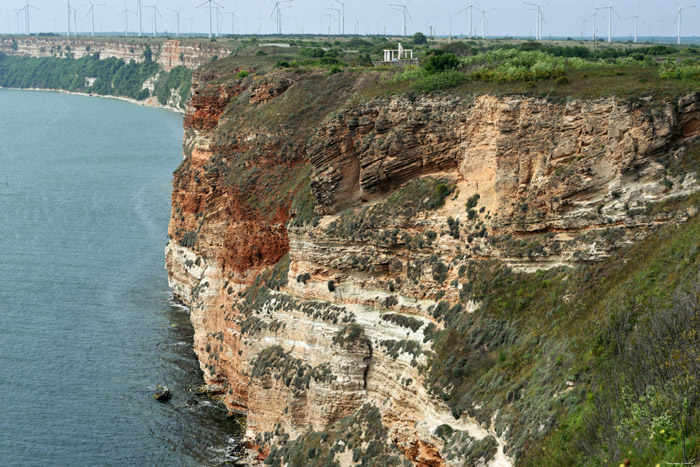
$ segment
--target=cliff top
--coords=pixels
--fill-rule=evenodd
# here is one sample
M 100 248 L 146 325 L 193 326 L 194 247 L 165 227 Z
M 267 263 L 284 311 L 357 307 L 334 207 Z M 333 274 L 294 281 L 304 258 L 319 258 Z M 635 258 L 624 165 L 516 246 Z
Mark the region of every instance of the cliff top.
M 361 92 L 366 97 L 389 94 L 444 92 L 463 95 L 520 95 L 536 97 L 565 98 L 569 97 L 590 99 L 614 95 L 623 98 L 651 97 L 668 100 L 693 91 L 700 78 L 699 48 L 632 43 L 594 46 L 590 41 L 555 41 L 546 43 L 504 39 L 460 41 L 430 40 L 418 36 L 406 39 L 380 37 L 343 39 L 325 38 L 260 40 L 253 38 L 242 40 L 227 40 L 232 50 L 231 57 L 217 60 L 203 68 L 204 74 L 211 73 L 220 77 L 237 73 L 243 69 L 257 76 L 284 69 L 298 74 L 318 72 L 328 73 L 374 74 L 379 77 Z M 414 50 L 414 56 L 420 60 L 420 67 L 373 66 L 373 61 L 382 60 L 384 50 L 397 48 L 399 42 Z

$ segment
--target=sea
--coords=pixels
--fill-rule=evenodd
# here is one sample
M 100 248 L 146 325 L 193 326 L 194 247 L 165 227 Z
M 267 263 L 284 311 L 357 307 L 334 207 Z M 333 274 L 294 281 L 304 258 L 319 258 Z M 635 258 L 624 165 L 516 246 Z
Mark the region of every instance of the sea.
M 194 395 L 203 378 L 191 346 L 193 334 L 187 309 L 173 302 L 164 266 L 173 172 L 182 159 L 182 114 L 116 100 L 49 92 L 0 89 L 0 466 L 164 466 L 219 465 L 227 460 L 240 439 L 241 427 L 217 401 Z M 153 399 L 158 384 L 172 389 L 173 398 L 164 404 Z

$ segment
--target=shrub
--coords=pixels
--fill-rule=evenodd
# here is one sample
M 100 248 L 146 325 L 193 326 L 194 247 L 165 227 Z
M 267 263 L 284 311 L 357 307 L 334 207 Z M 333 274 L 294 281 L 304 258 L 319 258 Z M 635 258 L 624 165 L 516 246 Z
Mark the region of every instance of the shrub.
M 411 85 L 413 89 L 419 92 L 431 92 L 449 89 L 457 86 L 467 81 L 469 79 L 462 73 L 455 70 L 451 70 L 422 77 Z
M 434 74 L 450 70 L 454 70 L 460 68 L 460 61 L 454 54 L 448 53 L 438 50 L 428 57 L 423 63 L 423 67 L 428 74 Z
M 249 71 L 243 70 L 242 70 L 237 73 L 237 77 L 238 79 L 242 79 L 246 77 L 250 74 Z

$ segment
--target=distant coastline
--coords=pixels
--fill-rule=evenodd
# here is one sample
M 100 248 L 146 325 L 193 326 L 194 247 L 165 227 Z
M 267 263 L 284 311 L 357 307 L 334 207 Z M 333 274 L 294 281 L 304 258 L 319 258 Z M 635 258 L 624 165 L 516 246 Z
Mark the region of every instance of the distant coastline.
M 101 98 L 115 99 L 142 106 L 160 108 L 185 115 L 185 110 L 165 105 L 161 105 L 154 97 L 146 99 L 142 101 L 127 97 L 119 96 L 95 94 L 96 93 L 84 93 L 59 89 L 37 88 L 24 88 L 4 87 L 0 86 L 0 89 L 6 89 L 24 91 L 34 91 L 55 92 L 73 95 Z

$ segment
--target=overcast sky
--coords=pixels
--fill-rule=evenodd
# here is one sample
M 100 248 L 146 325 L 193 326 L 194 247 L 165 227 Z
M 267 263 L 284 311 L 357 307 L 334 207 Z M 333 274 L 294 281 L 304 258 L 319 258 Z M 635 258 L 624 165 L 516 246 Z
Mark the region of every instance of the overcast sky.
M 613 13 L 613 37 L 630 37 L 634 30 L 634 19 L 626 19 L 639 11 L 638 32 L 640 36 L 675 36 L 677 8 L 673 0 L 616 0 L 613 5 L 622 20 Z M 450 31 L 450 14 L 452 35 L 467 34 L 469 29 L 469 11 L 457 13 L 469 5 L 469 0 L 413 0 L 407 7 L 412 19 L 407 20 L 408 34 L 420 31 L 427 34 L 431 25 L 437 35 L 447 35 Z M 395 35 L 402 33 L 402 13 L 391 8 L 390 3 L 402 3 L 406 0 L 345 0 L 345 33 L 383 33 Z M 487 35 L 529 36 L 535 34 L 536 13 L 521 1 L 511 0 L 480 0 L 474 4 L 488 10 Z M 341 8 L 336 0 L 294 0 L 283 3 L 282 32 L 287 33 L 328 33 L 328 17 L 320 16 L 331 12 L 334 18 L 338 13 L 327 8 Z M 581 37 L 582 21 L 578 18 L 593 15 L 594 1 L 558 0 L 544 1 L 543 36 Z M 276 29 L 272 0 L 219 0 L 222 12 L 233 12 L 237 15 L 236 33 L 274 33 Z M 168 9 L 181 9 L 180 32 L 208 32 L 208 7 L 196 8 L 203 1 L 159 0 L 155 3 L 163 17 L 157 16 L 157 32 L 176 31 L 175 13 Z M 31 0 L 30 4 L 40 9 L 31 9 L 30 32 L 66 32 L 66 0 Z M 105 4 L 95 8 L 95 31 L 124 31 L 124 16 L 116 17 L 126 7 L 123 0 L 91 0 L 96 4 Z M 18 20 L 15 10 L 23 7 L 25 0 L 0 0 L 0 12 L 4 18 L 0 25 L 0 33 L 18 33 Z M 700 7 L 683 11 L 682 36 L 700 36 Z M 78 30 L 87 32 L 91 29 L 90 0 L 71 0 L 72 7 L 77 7 Z M 144 33 L 153 33 L 153 8 L 143 8 L 142 24 Z M 219 19 L 221 34 L 230 34 L 232 26 L 231 14 Z M 473 33 L 481 36 L 481 13 L 473 9 Z M 607 36 L 608 26 L 607 20 L 598 16 L 596 27 L 599 36 Z M 137 16 L 129 16 L 129 33 L 137 30 Z M 591 36 L 593 31 L 593 18 L 585 23 L 585 36 Z M 136 0 L 127 0 L 126 8 L 136 12 Z M 595 7 L 609 6 L 609 0 L 596 0 Z M 331 23 L 331 33 L 338 33 L 337 23 L 334 19 Z M 692 0 L 680 0 L 681 5 L 693 5 Z M 155 0 L 142 0 L 143 5 L 153 5 Z M 24 31 L 23 19 L 19 18 L 20 31 Z M 598 14 L 607 16 L 608 10 L 599 10 Z

